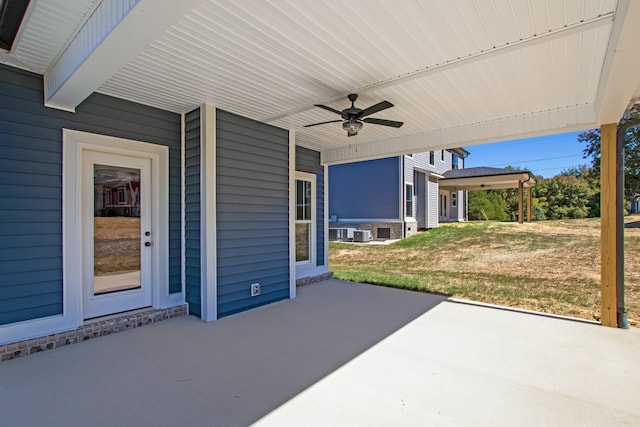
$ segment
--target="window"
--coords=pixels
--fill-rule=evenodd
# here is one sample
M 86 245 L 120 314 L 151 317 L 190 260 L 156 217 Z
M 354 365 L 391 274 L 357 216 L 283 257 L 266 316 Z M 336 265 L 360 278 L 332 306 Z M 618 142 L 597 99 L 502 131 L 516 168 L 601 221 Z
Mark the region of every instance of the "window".
M 445 150 L 441 150 L 441 161 L 444 162 L 445 160 Z
M 310 174 L 306 174 L 298 173 L 299 177 L 296 180 L 296 216 L 295 227 L 296 249 L 296 262 L 310 262 L 313 258 L 315 234 L 314 218 L 315 216 L 314 210 L 315 206 L 314 195 L 315 189 L 315 176 Z
M 443 218 L 447 217 L 447 197 L 445 194 L 441 194 L 440 197 L 440 216 Z
M 405 216 L 408 217 L 413 217 L 414 194 L 413 191 L 413 184 L 405 184 Z
M 433 166 L 435 163 L 435 155 L 434 151 L 430 151 L 429 154 L 429 164 Z
M 455 208 L 456 206 L 457 208 L 457 193 L 452 193 L 451 196 L 451 206 Z
M 457 170 L 459 167 L 458 163 L 459 159 L 459 158 L 456 154 L 452 154 L 451 163 L 451 169 L 453 170 Z

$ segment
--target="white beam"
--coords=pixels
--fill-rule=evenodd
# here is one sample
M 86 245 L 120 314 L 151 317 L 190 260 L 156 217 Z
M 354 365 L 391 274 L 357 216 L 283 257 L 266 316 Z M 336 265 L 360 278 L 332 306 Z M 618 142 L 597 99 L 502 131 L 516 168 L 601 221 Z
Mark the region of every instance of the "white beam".
M 113 0 L 102 2 L 96 9 L 50 69 L 44 75 L 45 95 L 45 106 L 70 111 L 74 111 L 77 106 L 108 79 L 137 55 L 168 28 L 192 8 L 199 0 Z
M 600 125 L 618 122 L 640 86 L 640 24 L 640 1 L 619 0 L 615 13 L 614 23 L 606 55 L 596 101 L 597 114 L 597 124 Z
M 321 151 L 321 162 L 328 165 L 375 159 L 426 151 L 442 149 L 448 149 L 494 142 L 589 129 L 596 127 L 594 106 L 589 104 L 557 109 L 485 122 L 472 123 L 457 127 L 381 140 L 350 145 Z

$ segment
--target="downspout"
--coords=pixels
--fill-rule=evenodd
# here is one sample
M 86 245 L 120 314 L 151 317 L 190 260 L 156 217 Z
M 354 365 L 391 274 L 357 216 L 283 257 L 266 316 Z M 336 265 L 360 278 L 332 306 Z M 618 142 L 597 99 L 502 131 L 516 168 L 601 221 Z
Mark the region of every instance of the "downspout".
M 619 192 L 617 200 L 616 213 L 617 218 L 616 225 L 616 233 L 621 237 L 617 242 L 617 246 L 616 250 L 619 255 L 616 262 L 617 280 L 616 286 L 617 300 L 617 323 L 619 328 L 629 329 L 628 314 L 625 310 L 624 297 L 624 217 L 623 209 L 624 199 L 624 169 L 625 149 L 624 138 L 627 131 L 632 128 L 640 126 L 640 119 L 636 119 L 619 126 L 617 130 L 616 151 L 619 157 L 618 166 L 616 173 L 616 191 Z

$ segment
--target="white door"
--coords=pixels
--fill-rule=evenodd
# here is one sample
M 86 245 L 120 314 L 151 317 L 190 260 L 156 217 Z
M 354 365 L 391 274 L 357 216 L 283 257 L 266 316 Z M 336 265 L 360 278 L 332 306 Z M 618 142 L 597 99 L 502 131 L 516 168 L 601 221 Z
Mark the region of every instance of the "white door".
M 82 189 L 82 228 L 83 264 L 82 268 L 83 296 L 83 313 L 85 319 L 116 313 L 152 305 L 152 273 L 154 233 L 151 208 L 152 204 L 151 158 L 84 150 L 83 154 Z

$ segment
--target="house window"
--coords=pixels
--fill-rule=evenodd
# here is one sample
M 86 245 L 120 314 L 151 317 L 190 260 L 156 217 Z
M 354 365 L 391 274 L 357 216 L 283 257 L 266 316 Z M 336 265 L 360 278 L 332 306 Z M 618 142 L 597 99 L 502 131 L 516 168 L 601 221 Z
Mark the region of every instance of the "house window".
M 315 218 L 315 203 L 314 199 L 315 187 L 315 176 L 311 174 L 306 174 L 298 173 L 296 181 L 296 216 L 295 227 L 296 249 L 296 262 L 310 262 L 313 258 L 315 235 L 314 216 Z
M 445 160 L 445 150 L 441 150 L 441 161 L 444 162 Z
M 414 217 L 413 213 L 414 197 L 413 188 L 414 188 L 413 184 L 405 184 L 405 216 L 408 217 Z
M 447 197 L 445 194 L 441 194 L 440 197 L 440 216 L 444 218 L 447 217 Z
M 451 168 L 452 170 L 456 170 L 459 168 L 458 161 L 459 163 L 459 158 L 456 154 L 452 154 L 451 163 Z
M 429 154 L 429 163 L 432 167 L 435 163 L 435 155 L 434 151 L 430 151 Z
M 457 193 L 452 193 L 451 196 L 451 206 L 455 208 L 456 206 L 457 208 Z
M 121 188 L 119 189 L 118 190 L 118 204 L 124 204 L 126 203 L 125 196 L 125 189 Z

